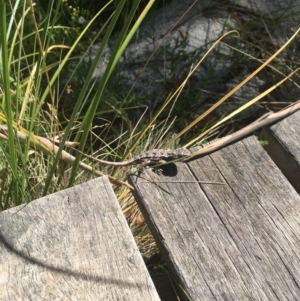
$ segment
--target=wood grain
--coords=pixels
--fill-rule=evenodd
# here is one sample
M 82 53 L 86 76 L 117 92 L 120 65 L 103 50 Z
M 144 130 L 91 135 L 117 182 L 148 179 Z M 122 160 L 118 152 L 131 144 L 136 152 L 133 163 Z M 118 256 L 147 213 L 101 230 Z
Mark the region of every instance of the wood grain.
M 159 300 L 159 298 L 123 215 L 107 177 L 102 177 L 63 191 L 51 195 L 21 206 L 0 213 L 0 300 L 95 300 Z
M 162 175 L 155 174 L 151 169 L 146 170 L 139 176 L 131 176 L 131 182 L 135 187 L 136 198 L 153 233 L 159 246 L 175 276 L 192 300 L 237 300 L 300 300 L 300 197 L 258 143 L 253 136 L 242 141 L 202 158 L 192 161 L 187 164 L 181 163 L 166 167 Z M 225 185 L 212 184 L 217 182 Z M 208 182 L 198 183 L 194 181 Z

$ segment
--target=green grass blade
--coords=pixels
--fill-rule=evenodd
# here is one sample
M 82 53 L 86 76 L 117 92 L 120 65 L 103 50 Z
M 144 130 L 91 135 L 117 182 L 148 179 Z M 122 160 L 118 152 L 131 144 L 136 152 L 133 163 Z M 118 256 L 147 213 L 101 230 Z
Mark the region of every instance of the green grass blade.
M 112 26 L 111 31 L 107 30 L 105 35 L 102 41 L 101 46 L 99 50 L 92 66 L 87 76 L 87 78 L 83 86 L 79 95 L 71 116 L 69 120 L 68 124 L 65 130 L 65 134 L 61 142 L 59 150 L 56 157 L 53 162 L 52 168 L 48 172 L 44 190 L 44 194 L 46 194 L 48 190 L 52 176 L 55 171 L 57 165 L 64 145 L 67 139 L 73 125 L 75 121 L 79 114 L 79 110 L 85 98 L 85 96 L 89 88 L 94 71 L 96 68 L 107 43 L 111 34 L 113 28 Z M 51 85 L 56 80 L 61 70 L 67 61 L 70 57 L 74 50 L 77 45 L 89 28 L 96 19 L 112 2 L 111 0 L 104 6 L 88 24 L 72 46 L 71 47 L 64 59 L 61 63 L 58 69 L 52 78 Z M 48 91 L 46 88 L 46 91 L 41 98 L 42 103 L 47 95 Z M 75 169 L 73 167 L 73 175 Z
M 4 93 L 3 98 L 2 109 L 5 113 L 7 121 L 9 138 L 8 142 L 9 158 L 9 163 L 11 168 L 12 174 L 17 174 L 17 168 L 16 151 L 14 145 L 14 137 L 12 125 L 13 118 L 12 111 L 11 103 L 10 84 L 10 65 L 8 59 L 8 47 L 7 38 L 6 23 L 6 4 L 4 0 L 0 0 L 0 38 L 1 46 L 2 72 L 3 87 Z M 16 201 L 18 200 L 19 188 L 14 189 L 14 197 Z M 18 182 L 12 181 L 16 184 Z
M 87 138 L 89 134 L 89 129 L 97 109 L 101 100 L 102 95 L 105 87 L 109 78 L 115 67 L 117 62 L 124 51 L 130 40 L 145 16 L 149 10 L 154 1 L 150 1 L 143 13 L 138 19 L 135 25 L 132 29 L 128 35 L 128 30 L 130 26 L 136 12 L 138 8 L 140 1 L 136 1 L 131 10 L 120 34 L 109 62 L 105 72 L 96 93 L 86 114 L 82 122 L 79 132 L 83 132 L 80 142 L 80 150 L 84 150 L 83 149 L 86 143 Z M 108 31 L 112 31 L 122 10 L 122 8 L 126 1 L 121 1 L 119 5 L 116 10 Z M 77 170 L 80 158 L 78 155 L 74 165 L 74 169 Z M 73 173 L 70 180 L 70 186 L 74 184 L 75 174 Z

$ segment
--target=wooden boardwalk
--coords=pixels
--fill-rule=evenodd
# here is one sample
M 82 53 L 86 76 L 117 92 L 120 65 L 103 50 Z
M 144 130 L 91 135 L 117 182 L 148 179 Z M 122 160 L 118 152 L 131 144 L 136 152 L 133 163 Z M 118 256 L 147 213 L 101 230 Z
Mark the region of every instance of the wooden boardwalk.
M 160 300 L 116 198 L 107 178 L 103 177 L 51 195 L 21 206 L 2 212 L 0 216 L 0 300 L 31 300 L 36 301 L 45 300 L 49 301 L 60 300 Z
M 173 276 L 182 287 L 180 300 L 227 300 L 231 301 L 260 300 L 300 300 L 300 198 L 299 194 L 300 172 L 300 111 L 262 132 L 262 139 L 268 141 L 267 152 L 252 135 L 247 138 L 207 156 L 185 163 L 168 164 L 160 175 L 148 169 L 138 176 L 130 176 L 130 182 L 135 188 L 135 197 L 141 209 Z M 0 220 L 0 300 L 160 300 L 158 296 L 108 181 L 103 177 L 76 187 L 1 213 Z M 166 299 L 161 296 L 161 301 L 174 299 Z

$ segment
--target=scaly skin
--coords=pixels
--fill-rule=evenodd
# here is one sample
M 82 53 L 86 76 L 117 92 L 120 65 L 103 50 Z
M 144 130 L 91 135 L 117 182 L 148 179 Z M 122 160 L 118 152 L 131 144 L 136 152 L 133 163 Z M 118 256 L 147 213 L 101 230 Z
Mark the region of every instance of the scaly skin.
M 179 148 L 174 150 L 166 149 L 155 149 L 144 152 L 135 157 L 132 158 L 126 161 L 120 162 L 107 161 L 89 156 L 77 150 L 78 152 L 91 159 L 101 163 L 113 166 L 124 166 L 135 165 L 139 164 L 143 166 L 151 165 L 162 164 L 173 161 L 176 161 L 176 159 L 185 159 L 190 156 L 190 152 L 187 149 Z

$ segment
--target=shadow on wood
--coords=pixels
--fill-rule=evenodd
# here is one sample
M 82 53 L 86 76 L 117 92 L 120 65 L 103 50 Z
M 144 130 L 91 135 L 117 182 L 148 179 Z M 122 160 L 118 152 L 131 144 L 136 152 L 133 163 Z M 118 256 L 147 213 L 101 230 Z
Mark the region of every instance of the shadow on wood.
M 300 197 L 254 137 L 250 137 L 212 154 L 187 163 L 176 163 L 178 173 L 174 176 L 164 176 L 156 174 L 150 169 L 144 170 L 140 176 L 130 176 L 131 184 L 135 186 L 136 199 L 168 264 L 178 281 L 192 300 L 228 300 L 232 301 L 251 300 L 300 300 Z
M 107 177 L 102 177 L 15 208 L 0 213 L 0 300 L 110 300 L 160 300 L 123 215 Z
M 261 134 L 260 138 L 266 141 L 267 144 L 264 147 L 270 156 L 297 191 L 300 193 L 300 133 L 300 113 L 299 111 L 294 114 L 290 116 L 278 123 L 274 125 L 270 128 L 264 128 Z

